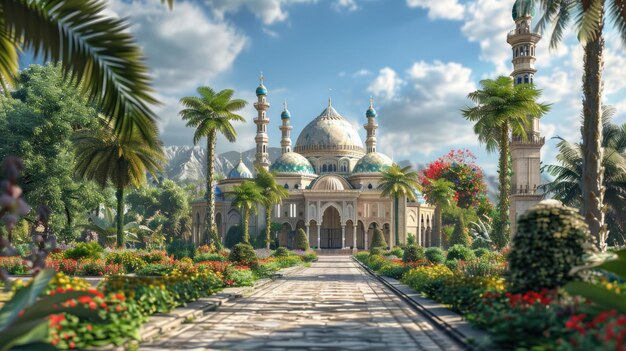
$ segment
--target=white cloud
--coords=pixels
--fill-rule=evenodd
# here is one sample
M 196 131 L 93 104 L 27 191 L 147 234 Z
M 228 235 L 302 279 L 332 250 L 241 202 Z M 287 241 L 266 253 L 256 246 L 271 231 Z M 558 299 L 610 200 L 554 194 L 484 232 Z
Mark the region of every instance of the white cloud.
M 354 72 L 352 76 L 356 78 L 357 77 L 362 77 L 369 76 L 372 74 L 369 70 L 365 69 L 361 69 L 355 72 Z
M 394 98 L 397 90 L 402 86 L 403 80 L 399 78 L 396 72 L 392 69 L 388 67 L 384 67 L 379 71 L 379 75 L 371 82 L 367 90 L 371 93 L 384 99 L 389 100 Z
M 407 5 L 412 8 L 420 8 L 428 10 L 428 17 L 431 19 L 441 19 L 462 20 L 465 10 L 464 6 L 456 0 L 407 0 Z
M 336 11 L 345 11 L 352 12 L 358 10 L 359 8 L 355 0 L 338 0 L 332 4 L 332 8 Z
M 285 8 L 291 4 L 300 3 L 312 3 L 318 0 L 230 0 L 205 0 L 212 10 L 214 15 L 220 19 L 224 19 L 225 15 L 231 13 L 235 13 L 244 7 L 251 13 L 266 25 L 270 25 L 287 20 L 289 15 Z

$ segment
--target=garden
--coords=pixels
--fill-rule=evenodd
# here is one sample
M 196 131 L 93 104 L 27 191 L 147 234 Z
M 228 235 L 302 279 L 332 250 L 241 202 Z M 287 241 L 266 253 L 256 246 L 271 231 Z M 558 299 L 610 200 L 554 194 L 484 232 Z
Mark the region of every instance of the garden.
M 499 250 L 494 247 L 471 248 L 457 243 L 445 250 L 438 247 L 421 248 L 411 236 L 405 246 L 389 249 L 378 247 L 355 254 L 355 258 L 381 275 L 397 279 L 423 295 L 439 302 L 462 315 L 471 323 L 488 332 L 493 342 L 502 349 L 521 350 L 625 350 L 626 341 L 626 249 L 614 248 L 605 253 L 595 252 L 587 242 L 590 234 L 586 225 L 576 210 L 549 201 L 540 204 L 521 217 L 518 223 L 519 228 L 510 245 Z M 381 241 L 376 232 L 372 243 Z

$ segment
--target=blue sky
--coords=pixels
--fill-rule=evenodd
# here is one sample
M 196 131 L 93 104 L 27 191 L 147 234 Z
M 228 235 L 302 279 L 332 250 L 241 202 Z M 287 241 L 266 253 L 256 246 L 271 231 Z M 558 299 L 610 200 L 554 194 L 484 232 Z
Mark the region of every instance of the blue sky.
M 164 105 L 158 108 L 162 137 L 167 145 L 191 145 L 193 131 L 187 128 L 177 115 L 179 97 L 193 94 L 196 86 L 209 85 L 215 89 L 234 88 L 238 96 L 249 101 L 251 106 L 242 112 L 248 123 L 237 126 L 239 137 L 235 145 L 220 139 L 218 152 L 253 148 L 255 130 L 252 120 L 256 114 L 252 107 L 259 74 L 263 70 L 270 100 L 270 145 L 279 147 L 280 135 L 278 129 L 283 100 L 287 98 L 292 117 L 294 144 L 301 129 L 325 108 L 329 94 L 333 100 L 333 106 L 360 130 L 362 136 L 369 96 L 373 96 L 379 116 L 379 149 L 398 160 L 409 159 L 416 163 L 426 163 L 454 148 L 469 148 L 479 156 L 479 162 L 490 174 L 495 172 L 496 157 L 485 153 L 472 134 L 471 125 L 461 117 L 459 110 L 467 104 L 466 95 L 477 88 L 480 80 L 511 72 L 510 48 L 506 42 L 506 33 L 515 27 L 510 13 L 514 0 L 227 0 L 177 1 L 173 11 L 169 11 L 156 0 L 109 0 L 110 15 L 127 17 L 133 25 L 131 29 L 144 49 L 155 78 L 155 88 Z M 558 135 L 575 140 L 578 136 L 582 51 L 573 36 L 569 35 L 559 50 L 548 52 L 547 38 L 538 46 L 537 85 L 544 90 L 544 101 L 553 103 L 553 110 L 542 123 L 542 130 L 548 138 Z M 626 123 L 626 69 L 626 56 L 618 39 L 610 33 L 607 39 L 606 75 L 606 101 L 618 109 L 617 122 Z M 554 159 L 554 141 L 544 146 L 544 161 L 550 162 Z

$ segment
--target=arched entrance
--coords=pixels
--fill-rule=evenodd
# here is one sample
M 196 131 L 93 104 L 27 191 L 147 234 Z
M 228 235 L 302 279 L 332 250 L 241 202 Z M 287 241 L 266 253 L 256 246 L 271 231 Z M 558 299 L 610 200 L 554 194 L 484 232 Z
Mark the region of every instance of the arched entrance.
M 383 226 L 382 230 L 385 240 L 389 246 L 390 247 L 392 247 L 391 235 L 390 234 L 391 232 L 389 223 L 385 223 Z
M 293 240 L 290 240 L 291 234 L 291 225 L 288 223 L 283 223 L 281 229 L 279 233 L 279 246 L 282 247 L 286 247 L 291 248 L 291 245 L 290 245 Z
M 365 231 L 363 222 L 359 220 L 357 223 L 357 248 L 360 249 L 365 249 Z
M 322 218 L 322 221 L 320 235 L 321 240 L 320 243 L 320 248 L 325 249 L 338 249 L 342 248 L 342 232 L 340 215 L 338 210 L 335 207 L 331 206 L 324 211 Z
M 345 245 L 346 247 L 355 248 L 355 237 L 354 233 L 355 233 L 354 229 L 354 225 L 351 219 L 346 222 L 345 231 Z
M 314 219 L 309 222 L 309 242 L 311 247 L 315 249 L 318 249 L 317 230 L 317 223 Z

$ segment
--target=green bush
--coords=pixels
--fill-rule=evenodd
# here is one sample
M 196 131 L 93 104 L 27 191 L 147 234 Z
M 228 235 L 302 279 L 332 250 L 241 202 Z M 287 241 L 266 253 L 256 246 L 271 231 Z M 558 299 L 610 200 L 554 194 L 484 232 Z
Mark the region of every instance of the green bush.
M 385 248 L 385 250 L 388 246 L 384 237 L 383 232 L 379 229 L 374 229 L 371 242 L 370 247 L 374 248 L 378 247 Z
M 471 245 L 471 238 L 467 231 L 465 226 L 463 217 L 461 216 L 457 221 L 454 227 L 454 229 L 448 243 L 451 246 L 458 245 L 462 245 L 468 247 Z
M 465 246 L 456 244 L 449 249 L 448 250 L 446 260 L 458 260 L 467 261 L 471 260 L 475 258 L 474 252 L 469 248 Z
M 255 252 L 253 247 L 250 245 L 245 243 L 241 243 L 234 246 L 230 254 L 229 259 L 230 261 L 235 262 L 239 264 L 251 267 L 255 267 L 258 263 L 258 259 Z
M 416 236 L 414 234 L 410 233 L 409 233 L 407 237 L 406 247 L 407 246 L 408 246 L 416 244 Z M 400 257 L 399 255 L 398 257 Z
M 473 250 L 476 257 L 480 258 L 490 253 L 490 252 L 491 251 L 486 248 L 480 248 Z
M 296 266 L 302 262 L 302 260 L 299 256 L 295 255 L 291 255 L 289 256 L 277 258 L 276 262 L 280 269 L 285 268 Z
M 362 251 L 355 254 L 354 255 L 355 258 L 359 261 L 363 263 L 367 263 L 367 260 L 370 254 L 370 253 L 366 251 Z
M 193 260 L 196 262 L 215 261 L 222 262 L 226 260 L 226 257 L 218 253 L 204 253 L 202 254 L 196 255 Z
M 174 266 L 170 265 L 160 264 L 150 264 L 138 270 L 136 273 L 137 276 L 166 276 L 174 270 Z
M 460 263 L 458 259 L 449 259 L 445 261 L 445 266 L 452 271 L 457 272 L 455 271 L 459 271 L 460 265 Z
M 371 255 L 368 259 L 368 265 L 372 270 L 377 271 L 387 262 L 388 262 L 383 256 L 379 255 Z
M 418 245 L 409 245 L 411 246 L 407 246 L 402 257 L 402 258 L 405 263 L 419 261 L 426 259 L 425 258 L 424 248 Z
M 442 249 L 438 247 L 430 247 L 425 250 L 425 258 L 430 262 L 436 264 L 443 264 L 445 261 L 445 257 L 444 253 Z
M 404 274 L 404 273 L 408 271 L 410 267 L 408 267 L 398 263 L 388 261 L 382 265 L 382 266 L 378 271 L 378 273 L 384 276 L 389 277 L 396 279 L 400 279 Z
M 229 267 L 226 271 L 226 280 L 231 282 L 231 285 L 236 286 L 252 286 L 256 278 L 254 272 L 250 269 L 241 269 L 233 267 Z M 247 245 L 253 249 L 251 245 L 245 244 L 238 244 L 233 248 L 233 252 L 240 245 Z
M 312 262 L 317 260 L 318 258 L 317 254 L 315 252 L 311 251 L 307 252 L 302 256 L 303 261 L 306 262 Z
M 369 253 L 371 255 L 383 255 L 385 253 L 385 249 L 381 247 L 371 247 Z
M 389 254 L 397 257 L 400 258 L 404 256 L 404 252 L 403 248 L 399 247 L 395 247 L 389 251 Z
M 114 264 L 118 264 L 122 265 L 127 273 L 133 273 L 147 265 L 146 261 L 140 256 L 135 252 L 131 251 L 124 250 L 120 251 L 115 251 L 109 252 L 106 256 L 106 261 L 107 265 Z
M 309 244 L 308 238 L 304 229 L 300 228 L 297 232 L 296 234 L 295 241 L 295 248 L 298 250 L 306 251 L 310 249 Z
M 193 258 L 195 254 L 195 244 L 187 242 L 183 240 L 177 239 L 168 244 L 167 245 L 166 250 L 168 254 L 174 256 L 175 259 L 181 259 L 185 257 Z
M 276 257 L 285 257 L 290 255 L 291 254 L 289 250 L 290 249 L 288 249 L 284 247 L 279 247 L 274 251 L 273 256 Z
M 64 258 L 71 259 L 100 259 L 103 249 L 97 242 L 91 242 L 89 243 L 77 243 L 75 247 L 66 250 L 63 254 Z
M 513 292 L 523 292 L 532 290 L 551 289 L 560 287 L 577 278 L 569 274 L 572 267 L 583 265 L 584 244 L 590 236 L 589 229 L 576 209 L 566 207 L 555 201 L 545 201 L 534 206 L 518 219 L 517 232 L 512 241 L 511 250 L 508 256 L 509 266 L 506 277 Z
M 225 239 L 225 246 L 230 249 L 231 249 L 236 245 L 239 243 L 243 242 L 243 228 L 239 225 L 235 225 L 230 228 L 227 233 Z

